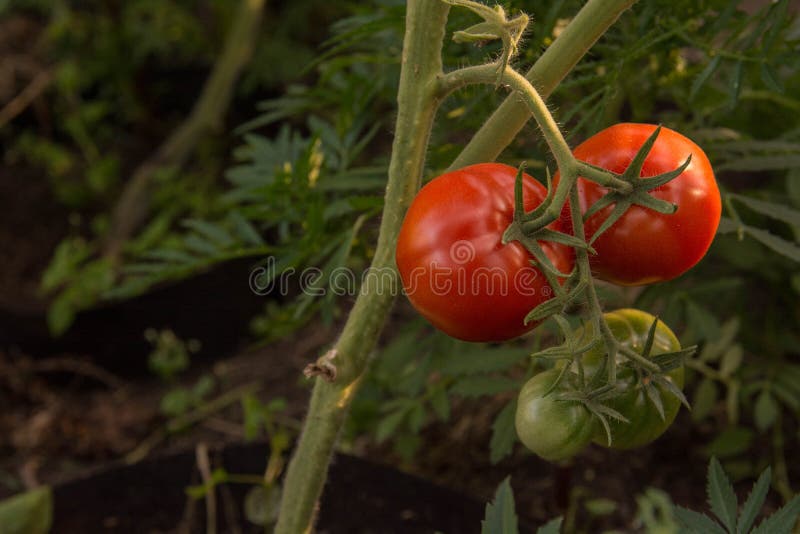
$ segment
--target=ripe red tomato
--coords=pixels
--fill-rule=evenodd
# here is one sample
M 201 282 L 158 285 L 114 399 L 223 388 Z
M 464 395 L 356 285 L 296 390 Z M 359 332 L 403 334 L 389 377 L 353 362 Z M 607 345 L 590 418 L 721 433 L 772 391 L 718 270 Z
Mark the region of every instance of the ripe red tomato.
M 502 164 L 484 163 L 463 168 L 437 177 L 421 189 L 408 210 L 399 235 L 396 251 L 396 261 L 405 291 L 413 306 L 435 326 L 451 336 L 468 341 L 501 341 L 516 337 L 534 328 L 535 324 L 524 325 L 524 317 L 536 306 L 552 297 L 552 290 L 542 273 L 531 265 L 532 256 L 519 242 L 502 243 L 502 235 L 513 219 L 516 168 Z M 541 243 L 545 252 L 559 271 L 565 273 L 572 269 L 572 250 L 562 244 Z M 546 188 L 526 174 L 523 179 L 523 201 L 527 212 L 539 205 L 546 196 Z M 550 228 L 559 230 L 562 222 L 556 221 Z
M 626 213 L 598 238 L 593 245 L 598 254 L 590 256 L 591 268 L 598 278 L 621 285 L 643 285 L 675 278 L 694 266 L 706 253 L 715 235 L 721 214 L 721 198 L 709 160 L 701 148 L 688 138 L 663 126 L 644 164 L 640 176 L 648 177 L 668 172 L 681 166 L 689 155 L 692 163 L 677 178 L 651 191 L 652 196 L 678 205 L 675 214 L 662 214 L 641 206 L 631 206 Z M 596 134 L 578 146 L 574 151 L 575 158 L 617 173 L 623 173 L 639 149 L 657 127 L 653 125 L 625 123 L 612 126 Z M 579 178 L 577 186 L 583 213 L 608 191 L 590 180 Z M 587 238 L 591 237 L 614 209 L 611 204 L 586 220 L 585 230 Z

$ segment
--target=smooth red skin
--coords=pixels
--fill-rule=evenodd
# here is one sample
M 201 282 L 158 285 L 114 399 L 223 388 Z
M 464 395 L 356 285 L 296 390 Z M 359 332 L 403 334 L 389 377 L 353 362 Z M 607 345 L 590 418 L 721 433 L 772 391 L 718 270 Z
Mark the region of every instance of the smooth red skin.
M 688 156 L 693 156 L 690 165 L 680 176 L 650 193 L 655 197 L 677 204 L 678 210 L 670 216 L 639 206 L 633 206 L 616 222 L 597 239 L 593 245 L 598 254 L 590 256 L 591 268 L 598 278 L 620 285 L 628 286 L 649 284 L 672 279 L 682 274 L 698 263 L 706 253 L 715 235 L 721 216 L 721 200 L 719 190 L 709 160 L 701 148 L 688 138 L 664 126 L 643 165 L 641 176 L 648 177 L 674 170 L 682 165 Z M 630 163 L 638 150 L 655 129 L 655 125 L 622 123 L 608 128 L 596 134 L 574 149 L 575 158 L 621 174 Z M 579 178 L 577 185 L 583 213 L 606 193 L 606 189 L 593 182 Z M 614 209 L 612 204 L 586 220 L 585 231 L 588 239 Z
M 534 328 L 536 323 L 524 324 L 524 317 L 537 305 L 551 297 L 552 292 L 543 275 L 530 265 L 531 256 L 518 241 L 503 245 L 501 239 L 513 216 L 516 169 L 502 164 L 484 163 L 471 166 L 439 176 L 423 187 L 413 201 L 407 213 L 399 235 L 396 251 L 396 262 L 408 297 L 414 307 L 436 327 L 453 337 L 467 341 L 490 342 L 512 339 Z M 496 282 L 494 291 L 489 290 L 489 283 L 480 283 L 476 291 L 460 280 L 476 280 L 476 269 L 496 269 L 505 274 L 507 291 L 502 291 L 502 284 Z M 546 189 L 530 176 L 524 175 L 523 201 L 527 212 L 538 206 L 546 195 Z M 569 272 L 572 267 L 572 250 L 561 245 L 547 243 L 542 246 L 560 272 Z M 454 259 L 450 253 L 455 244 L 468 252 L 471 258 Z M 515 286 L 514 281 L 520 270 L 530 275 L 526 283 Z M 449 280 L 451 291 L 436 290 L 435 280 L 440 288 Z M 558 220 L 551 228 L 558 229 L 561 224 Z M 473 248 L 470 252 L 465 242 Z

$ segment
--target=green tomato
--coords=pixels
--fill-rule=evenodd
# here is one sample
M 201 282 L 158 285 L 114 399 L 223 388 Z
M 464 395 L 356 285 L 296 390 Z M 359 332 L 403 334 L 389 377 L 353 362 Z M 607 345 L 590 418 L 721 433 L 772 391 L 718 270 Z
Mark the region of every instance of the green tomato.
M 556 396 L 564 389 L 563 382 L 547 395 L 544 396 L 561 373 L 556 369 L 552 369 L 533 376 L 523 387 L 519 395 L 515 419 L 517 434 L 524 445 L 539 456 L 548 461 L 555 461 L 570 458 L 578 453 L 590 443 L 594 434 L 595 421 L 592 415 L 584 405 L 578 401 L 560 400 Z
M 630 422 L 626 423 L 608 417 L 612 441 L 610 447 L 616 449 L 630 449 L 640 447 L 651 442 L 665 432 L 675 419 L 681 404 L 680 400 L 666 388 L 658 384 L 653 385 L 661 398 L 664 414 L 663 420 L 656 407 L 648 397 L 644 382 L 650 379 L 645 373 L 640 378 L 634 370 L 627 366 L 618 368 L 618 385 L 625 393 L 605 403 L 611 408 L 623 415 Z M 642 354 L 654 316 L 641 310 L 631 309 L 621 309 L 603 314 L 615 338 L 624 346 Z M 668 326 L 659 320 L 656 329 L 650 356 L 681 350 L 680 343 Z M 601 345 L 583 355 L 584 370 L 588 381 L 604 366 L 605 348 Z M 684 368 L 682 366 L 664 374 L 665 378 L 682 389 L 684 382 Z M 608 447 L 608 437 L 602 425 L 597 424 L 593 442 Z M 588 340 L 593 332 L 592 325 L 587 325 L 588 332 L 578 331 L 577 336 L 586 335 Z M 623 356 L 618 354 L 616 363 L 621 364 L 628 360 Z

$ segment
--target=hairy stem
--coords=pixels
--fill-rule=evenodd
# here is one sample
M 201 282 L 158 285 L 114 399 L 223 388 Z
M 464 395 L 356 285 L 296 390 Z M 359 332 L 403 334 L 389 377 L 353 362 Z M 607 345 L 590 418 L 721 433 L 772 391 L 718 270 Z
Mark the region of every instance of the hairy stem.
M 296 534 L 312 531 L 314 512 L 325 481 L 332 452 L 347 411 L 399 288 L 399 280 L 394 263 L 394 249 L 405 212 L 420 186 L 426 149 L 438 101 L 435 91 L 436 81 L 442 72 L 441 51 L 449 5 L 433 0 L 408 0 L 398 101 L 398 112 L 387 186 L 385 204 L 376 251 L 359 296 L 348 318 L 340 337 L 327 357 L 327 361 L 335 366 L 335 378 L 331 383 L 317 376 L 303 431 L 287 471 L 278 523 L 275 532 L 279 534 Z
M 589 0 L 554 42 L 550 45 L 525 76 L 538 90 L 539 94 L 546 99 L 589 49 L 608 29 L 624 11 L 634 4 L 636 0 Z M 511 143 L 530 117 L 525 104 L 512 95 L 498 108 L 481 128 L 451 165 L 450 170 L 481 162 L 492 161 Z

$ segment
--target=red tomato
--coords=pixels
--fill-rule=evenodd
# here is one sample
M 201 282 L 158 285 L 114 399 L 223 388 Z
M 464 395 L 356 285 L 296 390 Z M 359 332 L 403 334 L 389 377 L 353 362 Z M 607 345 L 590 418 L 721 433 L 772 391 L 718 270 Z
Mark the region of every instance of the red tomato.
M 688 138 L 670 129 L 663 127 L 643 165 L 641 177 L 649 177 L 678 169 L 691 154 L 691 163 L 681 175 L 666 184 L 651 191 L 652 196 L 678 205 L 675 214 L 662 214 L 641 206 L 631 206 L 626 213 L 598 238 L 593 245 L 598 254 L 589 256 L 593 272 L 601 279 L 621 285 L 643 285 L 675 278 L 694 266 L 706 253 L 715 235 L 721 214 L 721 198 L 709 160 L 701 148 Z M 574 151 L 575 158 L 617 173 L 623 173 L 639 149 L 657 126 L 645 124 L 622 123 L 610 127 L 596 134 L 578 146 Z M 608 190 L 592 182 L 579 177 L 577 186 L 583 213 Z M 595 214 L 586 221 L 585 232 L 589 239 L 614 208 L 612 204 Z
M 535 324 L 524 325 L 524 317 L 536 306 L 552 297 L 552 290 L 542 273 L 531 265 L 531 254 L 518 242 L 502 243 L 503 234 L 513 218 L 516 169 L 503 164 L 483 163 L 450 172 L 436 178 L 422 188 L 408 210 L 399 235 L 396 251 L 396 261 L 405 291 L 413 306 L 435 326 L 451 336 L 464 340 L 485 342 L 512 339 L 534 328 Z M 572 250 L 562 245 L 543 242 L 543 249 L 558 270 L 564 274 L 572 269 Z M 526 174 L 523 179 L 523 198 L 526 212 L 539 205 L 546 195 L 545 187 Z M 562 222 L 556 221 L 550 228 L 560 229 Z

